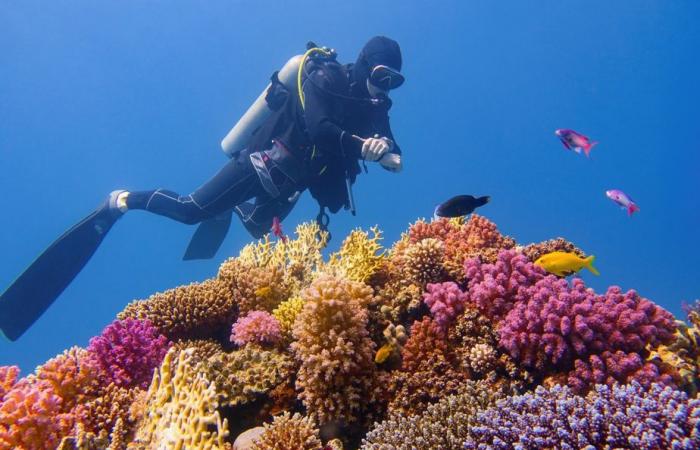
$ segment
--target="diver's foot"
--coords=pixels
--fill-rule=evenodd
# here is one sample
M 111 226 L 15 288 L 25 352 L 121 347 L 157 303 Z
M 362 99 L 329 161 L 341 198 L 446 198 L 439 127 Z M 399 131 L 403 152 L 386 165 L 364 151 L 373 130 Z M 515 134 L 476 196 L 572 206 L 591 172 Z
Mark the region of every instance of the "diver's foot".
M 121 217 L 128 209 L 126 202 L 129 192 L 125 190 L 115 190 L 110 193 L 108 198 L 102 208 L 108 209 L 111 215 L 115 220 Z

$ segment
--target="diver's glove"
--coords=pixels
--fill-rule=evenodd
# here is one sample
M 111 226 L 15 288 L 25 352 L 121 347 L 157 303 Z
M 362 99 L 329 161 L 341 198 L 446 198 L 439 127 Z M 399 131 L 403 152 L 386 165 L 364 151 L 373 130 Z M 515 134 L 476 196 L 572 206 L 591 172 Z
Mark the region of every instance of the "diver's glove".
M 387 170 L 394 172 L 400 172 L 402 168 L 401 156 L 397 154 L 393 153 L 386 153 L 379 161 L 380 165 Z
M 385 153 L 389 152 L 393 149 L 394 145 L 393 141 L 385 137 L 379 137 L 379 135 L 374 135 L 376 136 L 365 139 L 362 147 L 361 154 L 362 158 L 368 161 L 378 161 Z

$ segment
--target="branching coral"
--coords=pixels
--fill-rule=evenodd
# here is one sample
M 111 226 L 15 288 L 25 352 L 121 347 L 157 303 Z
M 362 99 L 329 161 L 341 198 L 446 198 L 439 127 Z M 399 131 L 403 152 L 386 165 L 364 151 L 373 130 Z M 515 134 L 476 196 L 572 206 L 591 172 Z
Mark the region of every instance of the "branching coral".
M 274 316 L 264 311 L 251 311 L 246 315 L 238 319 L 233 325 L 230 340 L 239 346 L 243 346 L 249 343 L 253 343 L 261 345 L 275 345 L 282 339 L 280 325 Z
M 428 405 L 425 410 L 414 416 L 405 416 L 398 414 L 393 414 L 386 420 L 378 424 L 368 433 L 363 441 L 362 450 L 402 450 L 425 449 L 457 450 L 462 448 L 462 444 L 468 436 L 468 430 L 477 412 L 489 407 L 498 399 L 505 397 L 505 389 L 494 387 L 491 383 L 467 381 L 460 388 L 460 393 L 456 395 L 451 395 L 432 405 Z
M 13 387 L 16 382 L 20 372 L 19 367 L 15 366 L 0 366 L 0 403 L 2 403 L 2 400 L 5 394 Z
M 618 287 L 610 287 L 604 296 L 598 296 L 579 279 L 574 279 L 570 286 L 566 281 L 553 276 L 548 276 L 539 281 L 527 291 L 526 299 L 516 304 L 500 325 L 499 332 L 501 336 L 500 343 L 514 358 L 526 366 L 539 369 L 558 366 L 573 359 L 606 351 L 638 352 L 644 350 L 645 346 L 669 342 L 673 337 L 675 326 L 672 315 L 631 290 L 624 295 Z
M 423 294 L 425 302 L 430 309 L 431 314 L 434 318 L 437 324 L 446 329 L 455 319 L 458 315 L 464 311 L 466 302 L 468 297 L 459 287 L 455 282 L 445 282 L 443 283 L 431 283 L 427 285 L 427 292 Z
M 527 289 L 545 276 L 544 270 L 534 265 L 523 255 L 513 250 L 504 250 L 499 253 L 497 260 L 494 264 L 483 263 L 477 258 L 467 260 L 464 266 L 465 273 L 468 280 L 468 289 L 470 301 L 474 303 L 482 313 L 491 319 L 497 321 L 504 317 L 516 303 L 525 301 L 528 297 Z
M 385 256 L 385 253 L 380 243 L 383 235 L 377 226 L 370 228 L 371 236 L 370 233 L 359 229 L 353 230 L 343 242 L 339 251 L 330 255 L 328 263 L 320 271 L 326 274 L 345 278 L 349 280 L 363 282 L 367 281 L 380 266 Z
M 216 386 L 191 365 L 191 357 L 186 350 L 177 354 L 171 349 L 166 355 L 160 368 L 154 373 L 153 380 L 148 390 L 147 405 L 148 414 L 138 428 L 135 441 L 128 447 L 136 449 L 177 448 L 196 448 L 206 450 L 215 450 L 227 448 L 224 440 L 228 435 L 226 419 L 222 421 L 217 410 L 218 404 Z M 172 363 L 177 357 L 177 365 Z
M 200 283 L 194 283 L 157 293 L 145 300 L 141 300 L 130 303 L 117 317 L 121 320 L 130 318 L 150 321 L 160 332 L 172 340 L 183 338 L 196 338 L 216 336 L 222 332 L 226 332 L 235 318 L 237 310 L 231 289 L 226 283 L 218 279 L 210 279 Z
M 251 450 L 320 450 L 322 446 L 319 436 L 319 431 L 312 419 L 309 417 L 304 417 L 296 413 L 293 416 L 286 412 L 275 417 L 271 424 L 264 424 L 264 430 L 260 437 L 251 445 Z
M 61 398 L 63 411 L 68 412 L 76 405 L 86 401 L 97 393 L 99 388 L 98 381 L 99 366 L 89 357 L 89 353 L 85 350 L 77 347 L 72 348 L 53 358 L 37 368 L 36 373 L 36 379 L 49 384 L 53 392 Z
M 535 392 L 497 401 L 495 406 L 477 415 L 465 441 L 464 449 L 486 449 L 491 448 L 533 450 L 547 448 L 576 449 L 612 448 L 619 449 L 671 449 L 688 450 L 700 448 L 700 400 L 689 400 L 684 393 L 655 384 L 648 389 L 635 383 L 625 386 L 614 386 L 598 385 L 586 398 L 575 396 L 567 387 L 554 387 L 548 390 L 539 386 Z
M 220 352 L 197 364 L 197 370 L 201 372 L 216 385 L 216 390 L 221 405 L 232 406 L 240 405 L 253 401 L 260 395 L 265 394 L 277 386 L 286 383 L 290 378 L 295 367 L 293 360 L 285 354 L 275 350 L 265 350 L 254 345 L 248 345 L 242 349 L 231 353 Z
M 320 423 L 336 420 L 355 421 L 365 413 L 375 399 L 376 377 L 373 359 L 375 346 L 367 334 L 367 311 L 364 306 L 370 301 L 372 293 L 370 288 L 360 283 L 331 277 L 320 277 L 301 293 L 306 303 L 294 326 L 293 333 L 296 340 L 291 346 L 301 366 L 297 376 L 296 386 L 301 392 L 299 396 L 312 417 Z

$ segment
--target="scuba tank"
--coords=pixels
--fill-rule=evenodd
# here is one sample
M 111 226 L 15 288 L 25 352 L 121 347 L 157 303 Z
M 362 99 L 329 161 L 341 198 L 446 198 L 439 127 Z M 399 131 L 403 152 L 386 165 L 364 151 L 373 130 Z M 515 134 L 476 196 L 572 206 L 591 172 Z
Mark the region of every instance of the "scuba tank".
M 230 157 L 247 147 L 254 133 L 272 113 L 273 109 L 266 99 L 267 94 L 273 83 L 269 83 L 253 103 L 224 138 L 221 142 L 222 150 Z M 297 55 L 290 58 L 282 68 L 273 75 L 290 93 L 297 92 L 303 108 L 304 100 L 301 82 L 304 65 L 309 58 L 319 57 L 335 59 L 335 50 L 324 47 L 318 47 L 310 41 L 307 45 L 307 51 L 302 55 Z
M 270 82 L 253 103 L 223 139 L 221 142 L 221 148 L 230 158 L 237 152 L 246 148 L 254 132 L 273 112 L 266 100 L 266 93 L 271 86 Z M 280 82 L 291 92 L 295 92 L 297 75 L 303 55 L 296 55 L 289 59 L 286 63 L 280 70 L 277 75 Z

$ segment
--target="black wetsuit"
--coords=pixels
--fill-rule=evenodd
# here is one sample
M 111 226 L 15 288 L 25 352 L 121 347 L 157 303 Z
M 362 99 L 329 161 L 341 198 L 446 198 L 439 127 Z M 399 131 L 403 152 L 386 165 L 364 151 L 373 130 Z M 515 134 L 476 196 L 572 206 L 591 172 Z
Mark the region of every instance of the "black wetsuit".
M 288 92 L 275 76 L 267 97 L 268 103 L 275 111 L 254 135 L 249 147 L 233 156 L 230 161 L 211 178 L 189 195 L 182 196 L 172 191 L 164 189 L 131 192 L 127 199 L 127 208 L 146 210 L 188 224 L 195 224 L 234 209 L 250 233 L 256 238 L 269 231 L 274 216 L 283 219 L 292 209 L 300 193 L 308 188 L 321 206 L 335 213 L 347 202 L 345 179 L 348 174 L 352 182 L 360 171 L 358 162 L 362 143 L 351 136 L 371 137 L 375 134 L 393 139 L 387 114 L 391 104 L 390 99 L 371 100 L 363 80 L 353 81 L 353 65 L 342 66 L 334 61 L 311 61 L 307 63 L 303 86 L 305 109 L 300 103 L 298 92 Z M 399 147 L 395 144 L 393 152 L 400 153 Z

